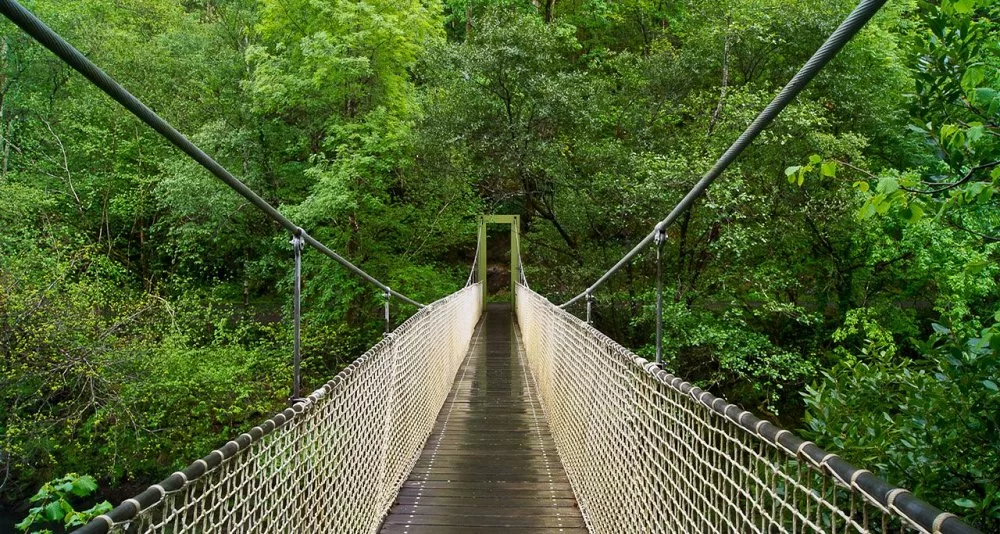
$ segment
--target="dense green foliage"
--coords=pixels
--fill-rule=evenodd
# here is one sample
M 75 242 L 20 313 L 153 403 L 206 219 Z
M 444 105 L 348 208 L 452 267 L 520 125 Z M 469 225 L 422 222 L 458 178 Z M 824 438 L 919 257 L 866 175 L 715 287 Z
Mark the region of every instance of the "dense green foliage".
M 460 286 L 473 254 L 475 218 L 480 213 L 520 213 L 528 280 L 554 302 L 572 297 L 639 241 L 708 168 L 853 7 L 854 1 L 444 0 L 184 0 L 32 0 L 27 6 L 309 232 L 405 294 L 430 302 Z M 988 0 L 893 1 L 669 233 L 664 253 L 667 365 L 675 372 L 785 425 L 990 530 L 1000 529 L 1000 438 L 998 349 L 1000 322 L 1000 6 Z M 280 407 L 288 395 L 290 254 L 287 235 L 7 22 L 0 23 L 0 365 L 0 459 L 9 458 L 11 478 L 0 490 L 0 502 L 21 503 L 44 482 L 70 471 L 92 473 L 108 487 L 158 478 Z M 325 258 L 307 252 L 304 263 L 306 387 L 317 386 L 378 338 L 380 295 Z M 596 325 L 639 353 L 652 353 L 654 260 L 648 252 L 596 294 Z M 396 321 L 413 310 L 393 305 Z
M 98 488 L 96 481 L 89 475 L 80 476 L 73 472 L 43 485 L 36 494 L 29 499 L 33 506 L 25 519 L 16 525 L 17 530 L 34 534 L 50 534 L 54 531 L 44 526 L 61 526 L 67 528 L 82 526 L 95 517 L 108 512 L 113 508 L 107 500 L 97 504 L 86 510 L 76 511 L 72 501 L 93 494 Z

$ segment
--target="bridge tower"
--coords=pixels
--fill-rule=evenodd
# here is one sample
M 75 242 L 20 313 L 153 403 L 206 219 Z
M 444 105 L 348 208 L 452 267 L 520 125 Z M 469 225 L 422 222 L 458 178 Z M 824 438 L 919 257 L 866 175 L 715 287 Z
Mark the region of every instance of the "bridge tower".
M 520 215 L 484 215 L 480 217 L 478 236 L 478 245 L 479 255 L 477 259 L 478 273 L 478 279 L 483 282 L 481 301 L 485 308 L 488 295 L 486 280 L 487 274 L 487 234 L 486 229 L 488 224 L 509 224 L 511 248 L 510 255 L 511 304 L 516 310 L 516 286 L 520 278 L 520 246 L 519 241 Z

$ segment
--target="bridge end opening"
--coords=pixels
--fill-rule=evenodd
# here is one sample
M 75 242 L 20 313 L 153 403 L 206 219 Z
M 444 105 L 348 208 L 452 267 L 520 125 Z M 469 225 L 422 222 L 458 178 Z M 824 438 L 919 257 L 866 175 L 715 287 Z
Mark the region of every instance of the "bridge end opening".
M 479 241 L 478 245 L 479 255 L 477 262 L 479 280 L 484 281 L 482 286 L 481 301 L 485 310 L 488 298 L 487 270 L 487 224 L 509 225 L 510 231 L 510 295 L 512 307 L 516 310 L 516 289 L 520 276 L 520 246 L 519 242 L 520 220 L 520 215 L 484 215 L 480 217 L 478 236 Z

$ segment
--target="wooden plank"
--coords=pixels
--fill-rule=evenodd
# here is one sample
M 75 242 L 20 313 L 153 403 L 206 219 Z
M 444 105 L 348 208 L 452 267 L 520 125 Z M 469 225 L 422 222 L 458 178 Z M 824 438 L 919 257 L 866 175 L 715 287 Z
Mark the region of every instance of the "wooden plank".
M 425 525 L 387 525 L 380 531 L 384 534 L 584 534 L 588 532 L 585 528 L 542 528 L 520 527 L 481 527 L 459 526 Z
M 514 514 L 508 514 L 496 516 L 475 516 L 452 514 L 433 515 L 417 514 L 400 514 L 396 513 L 388 516 L 385 524 L 414 525 L 467 526 L 494 527 L 574 528 L 573 527 L 585 527 L 582 517 L 577 512 L 573 518 L 550 515 L 540 516 L 529 516 Z
M 406 481 L 400 491 L 414 490 L 423 491 L 443 489 L 462 490 L 462 489 L 487 491 L 506 492 L 514 493 L 519 492 L 535 493 L 543 491 L 558 490 L 572 491 L 571 485 L 567 482 L 558 483 L 491 480 L 467 481 L 424 481 L 415 479 Z
M 528 517 L 542 516 L 551 517 L 559 514 L 567 516 L 574 515 L 572 507 L 540 506 L 520 506 L 490 505 L 483 503 L 479 506 L 449 506 L 430 504 L 421 502 L 420 504 L 396 505 L 391 509 L 391 513 L 404 516 L 413 515 L 433 515 L 440 516 L 444 515 L 470 517 L 504 517 L 514 515 Z
M 534 384 L 512 332 L 515 328 L 509 305 L 491 304 L 477 328 L 472 345 L 422 453 L 384 522 L 382 533 L 469 533 L 522 532 L 527 534 L 586 533 L 584 521 L 567 478 L 534 391 Z
M 431 506 L 443 506 L 454 507 L 458 506 L 475 507 L 506 507 L 577 507 L 576 501 L 573 497 L 539 499 L 526 497 L 522 494 L 516 497 L 505 496 L 501 497 L 483 496 L 477 497 L 464 495 L 457 497 L 407 495 L 401 494 L 396 498 L 397 506 L 420 504 Z
M 508 490 L 484 487 L 459 487 L 437 488 L 432 491 L 425 491 L 409 489 L 402 489 L 397 497 L 435 497 L 464 498 L 472 500 L 485 499 L 501 499 L 530 498 L 540 502 L 547 502 L 558 499 L 574 499 L 575 495 L 568 485 L 562 486 L 557 485 L 554 489 L 536 492 L 527 492 L 523 490 Z

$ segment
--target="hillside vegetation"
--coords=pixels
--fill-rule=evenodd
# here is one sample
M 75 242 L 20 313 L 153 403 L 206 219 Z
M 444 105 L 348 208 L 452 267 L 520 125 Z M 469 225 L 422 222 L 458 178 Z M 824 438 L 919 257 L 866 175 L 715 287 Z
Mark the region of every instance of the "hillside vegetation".
M 462 286 L 473 257 L 478 214 L 520 214 L 524 262 L 532 288 L 558 303 L 576 295 L 647 234 L 714 162 L 854 7 L 852 0 L 370 0 L 29 0 L 24 5 L 311 234 L 404 294 L 428 303 Z M 792 429 L 990 532 L 1000 530 L 1000 6 L 987 0 L 892 1 L 671 230 L 664 251 L 666 365 L 671 371 Z M 110 497 L 166 475 L 283 407 L 290 393 L 292 252 L 286 233 L 6 20 L 0 32 L 0 499 L 23 517 L 27 498 L 47 481 L 72 473 L 89 473 Z M 328 259 L 307 251 L 304 262 L 304 381 L 307 389 L 319 386 L 379 338 L 382 295 Z M 653 353 L 655 264 L 650 250 L 596 293 L 595 326 L 644 356 Z M 396 323 L 415 310 L 394 302 Z

